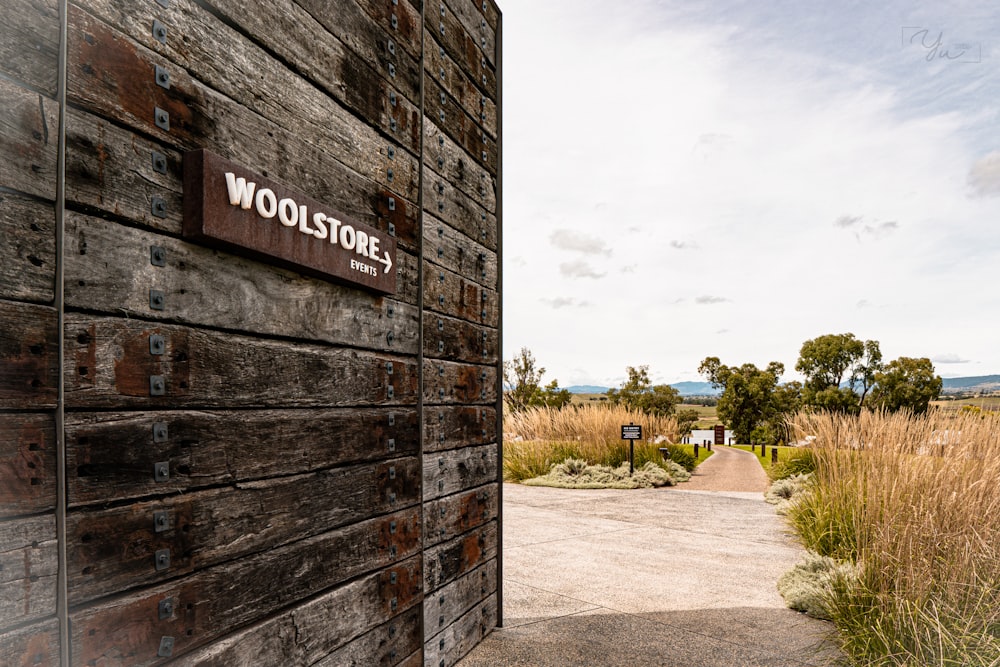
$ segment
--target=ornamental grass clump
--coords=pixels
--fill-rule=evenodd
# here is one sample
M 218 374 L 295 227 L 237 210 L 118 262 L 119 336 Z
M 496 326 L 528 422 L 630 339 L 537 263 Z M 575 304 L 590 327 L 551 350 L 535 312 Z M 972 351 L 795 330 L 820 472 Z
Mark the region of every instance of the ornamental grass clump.
M 795 424 L 800 436 L 814 435 L 815 471 L 810 489 L 788 508 L 788 517 L 809 550 L 857 568 L 857 579 L 834 582 L 827 604 L 830 617 L 838 627 L 845 652 L 857 665 L 1000 665 L 1000 422 L 997 418 L 935 412 L 922 416 L 865 412 L 856 417 L 821 414 L 798 416 Z
M 811 487 L 812 474 L 798 474 L 778 480 L 772 483 L 765 495 L 766 502 L 777 506 L 777 511 L 782 514 L 787 514 L 789 504 L 803 497 L 804 493 Z
M 548 474 L 554 465 L 570 459 L 581 459 L 590 464 L 617 468 L 628 461 L 629 442 L 621 440 L 621 425 L 633 423 L 642 426 L 644 440 L 634 442 L 634 466 L 638 469 L 651 462 L 669 473 L 671 469 L 658 450 L 661 445 L 649 441 L 661 435 L 670 442 L 677 439 L 677 421 L 671 417 L 655 417 L 620 406 L 586 406 L 560 409 L 536 408 L 504 415 L 504 478 L 508 481 L 518 482 Z
M 631 476 L 627 462 L 616 468 L 600 465 L 590 465 L 582 459 L 568 459 L 561 463 L 553 465 L 549 474 L 525 480 L 521 483 L 528 486 L 543 486 L 579 489 L 629 489 L 671 486 L 676 483 L 667 471 L 652 462 L 647 462 L 643 467 L 636 469 Z
M 832 558 L 809 552 L 803 560 L 779 578 L 776 586 L 789 607 L 819 619 L 830 620 L 830 602 L 836 589 L 852 586 L 858 579 L 858 570 L 853 564 L 839 563 Z

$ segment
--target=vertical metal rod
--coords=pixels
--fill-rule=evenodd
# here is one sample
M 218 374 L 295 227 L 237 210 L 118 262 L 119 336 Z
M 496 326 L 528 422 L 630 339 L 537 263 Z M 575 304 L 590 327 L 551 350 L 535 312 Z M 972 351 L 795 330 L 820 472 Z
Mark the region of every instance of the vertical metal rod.
M 498 17 L 495 39 L 497 142 L 496 211 L 495 215 L 497 228 L 497 281 L 498 315 L 497 319 L 498 335 L 497 380 L 496 429 L 498 460 L 497 579 L 497 628 L 503 627 L 503 292 L 502 287 L 503 283 L 502 184 L 503 163 L 502 138 L 502 28 L 503 16 L 498 7 Z
M 420 500 L 419 516 L 420 536 L 420 559 L 424 560 L 426 553 L 426 535 L 423 529 L 425 502 L 424 491 L 423 466 L 425 453 L 424 378 L 424 269 L 424 206 L 423 187 L 425 175 L 425 133 L 424 126 L 425 104 L 425 51 L 424 28 L 427 2 L 422 2 L 420 10 L 420 49 L 419 128 L 419 159 L 417 201 L 419 214 L 418 225 L 418 288 L 417 301 L 419 305 L 418 318 L 418 340 L 417 363 L 418 392 L 417 397 L 418 457 L 420 464 Z M 424 646 L 428 638 L 424 621 L 426 600 L 426 595 L 421 582 L 420 613 L 418 617 L 421 661 L 424 661 Z
M 56 500 L 56 521 L 58 552 L 56 607 L 59 626 L 59 651 L 61 667 L 70 667 L 70 651 L 68 605 L 67 508 L 66 473 L 65 408 L 65 366 L 64 361 L 65 339 L 65 241 L 66 115 L 68 52 L 68 0 L 59 0 L 59 39 L 57 92 L 58 114 L 58 131 L 55 215 L 55 242 L 56 258 L 54 304 L 57 313 L 58 343 L 57 404 L 55 418 L 57 495 Z

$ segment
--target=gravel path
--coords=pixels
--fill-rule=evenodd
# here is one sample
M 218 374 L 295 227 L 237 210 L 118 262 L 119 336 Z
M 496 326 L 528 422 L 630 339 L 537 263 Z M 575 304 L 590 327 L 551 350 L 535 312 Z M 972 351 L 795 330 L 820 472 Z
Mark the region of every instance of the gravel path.
M 715 445 L 713 449 L 713 455 L 699 465 L 689 482 L 680 484 L 677 488 L 683 490 L 756 492 L 765 492 L 769 485 L 768 478 L 755 454 L 723 445 Z

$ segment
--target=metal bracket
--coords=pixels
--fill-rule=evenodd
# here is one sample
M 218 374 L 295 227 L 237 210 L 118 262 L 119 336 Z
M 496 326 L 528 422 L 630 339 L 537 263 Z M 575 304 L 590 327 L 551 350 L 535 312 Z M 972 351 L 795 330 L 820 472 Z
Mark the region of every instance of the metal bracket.
M 391 17 L 390 22 L 393 29 L 397 29 L 398 27 L 398 19 L 396 15 L 392 13 Z
M 389 385 L 387 389 L 387 397 L 390 399 L 394 398 L 394 389 L 393 385 Z
M 396 74 L 396 70 L 395 65 L 390 63 L 388 67 L 389 74 L 391 78 L 395 78 Z
M 386 365 L 386 372 L 389 376 L 393 374 L 393 363 L 391 362 L 387 362 Z
M 388 332 L 386 336 L 387 344 L 391 347 L 394 341 L 394 334 L 391 330 L 390 332 Z
M 160 601 L 158 605 L 158 620 L 164 620 L 168 619 L 173 615 L 175 604 L 173 598 L 167 598 Z
M 170 128 L 169 117 L 169 113 L 159 107 L 155 107 L 154 112 L 154 121 L 156 126 L 165 131 L 169 132 Z
M 390 574 L 390 584 L 393 585 L 397 584 L 398 580 L 398 576 L 396 572 L 394 571 L 393 570 Z
M 157 550 L 155 554 L 155 566 L 157 571 L 162 571 L 168 569 L 170 566 L 170 550 L 168 549 Z
M 438 347 L 438 351 L 439 353 L 443 353 L 445 349 L 445 346 L 444 341 L 439 341 Z
M 166 265 L 166 251 L 163 247 L 157 246 L 150 246 L 150 262 L 152 266 L 162 267 Z
M 155 443 L 160 443 L 168 441 L 168 425 L 164 422 L 157 422 L 152 425 L 153 441 Z
M 156 2 L 165 8 L 169 8 L 170 0 L 156 0 Z
M 151 156 L 152 167 L 154 171 L 163 174 L 167 174 L 167 159 L 165 155 L 156 151 L 152 151 Z
M 394 316 L 395 311 L 394 306 L 390 304 L 390 305 L 387 306 L 387 318 L 393 318 Z
M 394 452 L 395 450 L 395 439 L 391 438 L 387 440 L 387 448 L 389 452 Z
M 161 640 L 157 655 L 159 657 L 171 657 L 172 655 L 174 644 L 174 638 L 165 636 L 161 638 Z
M 151 289 L 149 293 L 149 298 L 150 308 L 153 310 L 163 311 L 165 307 L 165 295 L 163 291 L 159 290 Z
M 388 476 L 390 480 L 394 480 L 396 477 L 396 472 L 395 467 L 390 467 L 388 472 Z
M 149 350 L 151 355 L 159 356 L 165 354 L 166 341 L 164 336 L 160 335 L 151 335 L 149 338 Z
M 156 533 L 164 532 L 169 529 L 169 513 L 166 511 L 154 511 L 154 529 Z
M 155 82 L 161 87 L 168 90 L 170 89 L 170 76 L 168 71 L 163 67 L 159 65 L 155 65 Z
M 391 412 L 388 416 L 388 426 L 391 426 L 390 427 L 395 425 L 395 414 Z
M 387 170 L 387 179 L 389 183 L 393 182 L 394 177 L 394 173 L 392 169 L 390 168 L 388 169 Z
M 164 396 L 166 387 L 164 376 L 155 375 L 149 377 L 149 390 L 151 396 Z
M 389 211 L 395 211 L 396 205 L 395 207 L 396 202 L 394 198 L 389 196 L 388 201 L 388 207 Z
M 387 48 L 390 54 L 395 55 L 396 53 L 395 42 L 394 44 L 393 40 L 389 39 L 388 41 L 387 39 Z
M 153 196 L 151 199 L 151 212 L 154 217 L 165 218 L 166 216 L 167 209 L 165 200 L 160 197 Z
M 167 31 L 166 27 L 160 22 L 154 19 L 152 26 L 152 34 L 155 39 L 160 42 L 166 44 Z
M 395 92 L 390 92 L 389 98 L 391 106 L 395 107 L 396 105 L 397 107 L 397 98 Z
M 388 224 L 388 232 L 391 236 L 395 237 L 396 235 L 395 227 L 394 223 L 390 222 Z
M 169 462 L 159 462 L 154 464 L 154 480 L 157 482 L 163 482 L 168 481 L 170 476 L 169 469 Z

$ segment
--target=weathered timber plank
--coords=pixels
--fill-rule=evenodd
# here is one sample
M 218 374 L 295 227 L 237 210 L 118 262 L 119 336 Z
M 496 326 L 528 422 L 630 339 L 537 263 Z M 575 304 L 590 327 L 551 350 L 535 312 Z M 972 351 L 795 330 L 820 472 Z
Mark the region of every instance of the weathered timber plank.
M 380 661 L 379 644 L 392 645 L 384 654 L 395 651 L 397 655 L 404 655 L 419 649 L 419 608 L 413 609 L 422 597 L 421 572 L 422 559 L 419 555 L 388 569 L 339 587 L 289 611 L 246 628 L 185 656 L 183 664 L 207 667 L 229 667 L 233 665 L 313 665 L 343 646 L 343 655 L 365 648 L 361 653 L 368 659 L 362 665 L 387 664 Z M 377 637 L 374 645 L 364 637 L 359 636 L 370 632 Z M 350 646 L 360 641 L 360 645 L 352 650 Z
M 473 199 L 462 191 L 448 183 L 444 178 L 429 172 L 424 180 L 424 206 L 442 220 L 474 241 L 484 246 L 492 251 L 496 251 L 497 233 L 497 221 L 494 214 L 488 212 Z
M 445 0 L 444 4 L 453 12 L 457 21 L 481 48 L 485 57 L 490 64 L 495 66 L 496 46 L 496 37 L 495 33 L 496 25 L 489 22 L 481 9 L 481 0 Z
M 0 193 L 0 298 L 46 303 L 51 303 L 54 297 L 55 267 L 55 238 L 54 225 L 55 215 L 53 206 L 15 195 Z
M 496 139 L 498 126 L 496 103 L 482 91 L 479 82 L 473 80 L 467 70 L 453 61 L 443 47 L 434 39 L 435 35 L 429 31 L 425 36 L 428 44 L 424 66 L 428 76 L 436 76 L 440 84 L 448 94 L 448 100 L 433 100 L 428 106 L 429 111 L 438 109 L 437 101 L 445 108 L 450 104 L 457 103 L 464 111 L 478 122 L 492 138 Z M 442 70 L 446 73 L 444 77 L 439 76 Z
M 427 98 L 427 117 L 439 127 L 472 157 L 476 165 L 495 175 L 499 164 L 499 146 L 494 138 L 483 132 L 477 123 L 478 113 L 475 119 L 459 106 L 454 104 L 440 105 L 441 94 L 447 96 L 438 79 L 434 78 L 429 71 L 425 77 L 425 86 Z
M 177 581 L 108 600 L 71 613 L 72 652 L 76 661 L 83 665 L 92 660 L 105 667 L 141 667 L 166 662 L 157 655 L 162 636 L 174 637 L 174 657 L 264 618 L 293 603 L 366 573 L 390 567 L 417 553 L 420 549 L 418 508 L 368 521 L 196 573 Z M 160 621 L 158 611 L 160 601 L 172 601 L 172 613 Z
M 103 312 L 177 321 L 184 323 L 355 346 L 404 354 L 417 353 L 419 311 L 417 306 L 349 287 L 303 277 L 293 272 L 108 221 L 70 213 L 66 220 L 66 298 L 68 306 Z M 417 271 L 403 272 L 416 258 L 405 261 L 401 252 L 397 255 L 401 278 L 396 286 L 402 297 L 417 301 Z M 152 287 L 164 292 L 168 306 L 163 310 L 150 310 L 149 291 Z M 154 266 L 150 260 L 151 247 L 163 249 L 166 266 Z
M 494 477 L 490 483 L 472 490 L 437 499 L 424 505 L 424 526 L 425 546 L 435 544 L 452 539 L 497 517 L 498 513 L 498 486 Z
M 476 160 L 436 125 L 432 117 L 424 117 L 425 140 L 424 149 L 424 164 L 428 168 L 425 178 L 431 180 L 443 178 L 445 182 L 465 193 L 487 211 L 487 216 L 484 220 L 481 211 L 479 217 L 480 224 L 496 220 L 489 215 L 496 212 L 496 178 L 477 164 Z M 496 248 L 495 229 L 488 229 L 489 238 L 476 237 L 490 248 Z
M 0 24 L 0 71 L 42 91 L 50 97 L 55 97 L 56 89 L 59 24 L 58 3 L 54 0 L 6 0 L 4 4 L 4 19 Z
M 497 284 L 497 258 L 494 252 L 457 231 L 438 218 L 425 212 L 424 237 L 424 256 L 429 262 L 459 274 L 491 289 L 495 289 Z
M 382 26 L 398 44 L 403 46 L 413 57 L 419 59 L 421 55 L 422 23 L 419 6 L 415 6 L 412 2 L 385 2 L 381 0 L 336 0 L 326 3 L 315 4 L 317 0 L 298 0 L 299 4 L 309 8 L 315 14 L 316 10 L 324 12 L 327 5 L 334 7 L 335 11 L 329 11 L 329 16 L 336 16 L 342 12 L 353 15 L 355 10 L 347 5 L 354 5 L 369 15 L 377 25 Z M 356 48 L 352 47 L 357 52 L 362 52 L 365 47 L 360 46 Z
M 496 411 L 493 407 L 447 406 L 427 407 L 424 412 L 424 452 L 439 451 L 496 442 Z
M 314 71 L 326 70 L 333 79 L 327 82 L 327 91 L 339 95 L 339 102 L 295 74 L 255 44 L 191 1 L 175 0 L 166 14 L 154 3 L 137 5 L 130 0 L 87 0 L 87 10 L 99 18 L 77 11 L 70 11 L 70 72 L 77 70 L 76 62 L 92 65 L 105 81 L 70 76 L 72 98 L 89 98 L 108 85 L 107 79 L 117 82 L 119 102 L 134 107 L 139 104 L 149 116 L 152 101 L 183 104 L 191 77 L 284 129 L 295 132 L 300 147 L 318 146 L 353 170 L 410 200 L 416 199 L 417 167 L 415 157 L 419 152 L 419 109 L 404 96 L 397 96 L 397 107 L 391 107 L 388 84 L 342 45 L 337 52 L 329 51 L 339 43 L 303 13 L 296 12 L 307 24 L 299 27 L 323 33 L 317 40 L 300 34 L 288 39 L 321 51 L 312 54 Z M 152 67 L 140 69 L 144 60 L 167 68 L 170 74 L 170 91 L 155 84 Z M 168 31 L 165 45 L 150 33 L 153 18 L 161 17 Z M 360 105 L 359 113 L 369 122 L 380 126 L 388 140 L 350 113 L 341 103 Z M 88 48 L 88 42 L 71 37 L 76 30 L 92 35 L 101 46 Z M 405 148 L 390 159 L 387 148 L 394 142 Z M 282 28 L 274 24 L 267 29 L 280 38 Z M 98 86 L 93 92 L 81 88 L 87 81 Z M 396 131 L 391 130 L 392 111 L 397 111 Z M 388 167 L 393 167 L 394 178 L 388 179 Z M 419 71 L 409 76 L 419 83 Z M 142 77 L 137 81 L 126 78 L 130 75 Z
M 415 456 L 271 480 L 237 483 L 234 488 L 212 489 L 118 508 L 70 513 L 67 532 L 70 603 L 76 606 L 103 595 L 164 580 L 345 526 L 419 502 L 420 494 L 420 467 Z M 166 548 L 170 551 L 169 567 L 158 567 L 156 555 Z M 163 529 L 155 525 L 155 512 L 165 512 Z
M 427 265 L 424 272 L 424 310 L 439 313 L 494 327 L 498 321 L 499 299 L 497 292 L 448 269 L 438 266 Z
M 416 410 L 396 407 L 379 409 L 293 410 L 241 411 L 236 412 L 70 413 L 66 418 L 68 503 L 72 507 L 101 502 L 191 491 L 202 487 L 314 471 L 352 463 L 412 455 L 417 449 L 419 439 Z M 170 479 L 159 483 L 154 477 L 154 464 L 166 461 L 170 467 Z M 154 423 L 166 429 L 159 441 L 154 436 Z
M 434 546 L 424 550 L 424 587 L 425 595 L 429 595 L 497 556 L 497 525 L 494 521 L 454 539 Z
M 424 359 L 424 389 L 423 394 L 425 403 L 429 405 L 462 403 L 467 404 L 492 404 L 496 402 L 497 396 L 496 380 L 498 369 L 494 366 L 468 365 L 433 359 Z
M 57 546 L 55 514 L 48 514 L 0 522 L 0 629 L 46 617 L 56 613 Z
M 464 68 L 474 81 L 478 82 L 489 97 L 496 99 L 497 83 L 493 60 L 495 56 L 492 48 L 485 54 L 479 33 L 471 34 L 452 11 L 447 7 L 442 17 L 439 6 L 430 4 L 426 15 L 425 28 L 446 51 L 456 65 Z
M 154 67 L 164 62 L 162 58 L 78 9 L 71 10 L 72 19 L 78 22 L 70 31 L 69 94 L 74 103 L 88 107 L 178 150 L 209 148 L 221 156 L 251 167 L 261 168 L 261 173 L 295 187 L 359 220 L 385 231 L 391 221 L 400 242 L 404 246 L 416 239 L 418 225 L 416 204 L 338 162 L 330 151 L 315 149 L 315 142 L 335 144 L 330 137 L 303 137 L 300 128 L 285 129 L 200 83 L 178 67 L 170 69 L 170 91 L 156 85 L 153 80 Z M 130 165 L 135 152 L 143 165 L 151 160 L 144 150 L 134 150 L 108 127 L 108 143 L 93 141 L 94 133 L 84 126 L 95 121 L 82 114 L 77 139 L 67 138 L 70 151 L 76 150 L 82 157 L 68 162 L 67 176 L 71 198 L 77 197 L 85 203 L 105 209 L 104 198 L 119 202 L 127 198 L 111 193 L 118 189 L 114 179 L 101 173 L 109 157 L 119 157 L 123 165 Z M 170 115 L 170 132 L 165 131 L 154 124 L 154 108 L 161 108 Z M 180 193 L 180 165 L 168 160 L 168 172 Z M 138 202 L 139 220 L 144 220 L 150 204 Z M 140 195 L 156 191 L 163 183 L 156 179 L 148 190 L 140 189 Z M 167 201 L 167 216 L 171 216 L 171 201 Z M 133 209 L 124 209 L 121 214 L 129 215 Z M 376 159 L 363 154 L 360 159 Z
M 478 326 L 474 324 L 442 315 L 424 317 L 424 353 L 426 357 L 485 364 L 496 364 L 498 357 L 499 332 L 495 329 Z
M 476 646 L 489 635 L 496 626 L 497 610 L 497 597 L 493 595 L 467 613 L 446 630 L 424 644 L 424 667 L 451 667 L 456 664 Z
M 417 388 L 417 369 L 412 359 L 348 349 L 289 343 L 145 322 L 71 314 L 67 316 L 66 366 L 77 371 L 66 375 L 66 402 L 70 408 L 107 407 L 167 408 L 172 407 L 336 407 L 415 403 Z M 150 354 L 150 335 L 161 335 L 165 342 L 164 355 Z M 153 375 L 163 379 L 163 396 L 152 396 Z
M 4 517 L 36 513 L 54 509 L 56 504 L 56 470 L 55 455 L 56 445 L 54 415 L 9 413 L 0 415 L 0 517 Z
M 10 81 L 0 78 L 0 154 L 4 159 L 0 161 L 0 186 L 20 191 L 50 200 L 55 200 L 58 118 L 58 106 L 56 102 L 48 98 L 20 87 Z
M 49 307 L 11 302 L 0 301 L 0 408 L 16 408 L 39 409 L 55 407 L 58 393 L 58 351 L 57 312 Z
M 378 665 L 384 667 L 422 667 L 422 637 L 420 631 L 420 617 L 418 608 L 412 608 L 397 618 L 369 632 L 320 660 L 310 667 L 366 667 Z
M 425 503 L 440 498 L 497 482 L 498 462 L 497 445 L 489 444 L 483 446 L 469 447 L 453 450 L 438 452 L 424 458 L 423 471 L 423 495 Z
M 60 653 L 59 651 L 58 621 L 54 618 L 40 623 L 5 633 L 0 633 L 0 664 L 12 667 L 28 667 L 58 665 Z
M 497 560 L 493 559 L 442 588 L 426 596 L 423 607 L 425 633 L 428 638 L 435 638 L 438 633 L 446 629 L 471 609 L 483 600 L 497 591 Z

